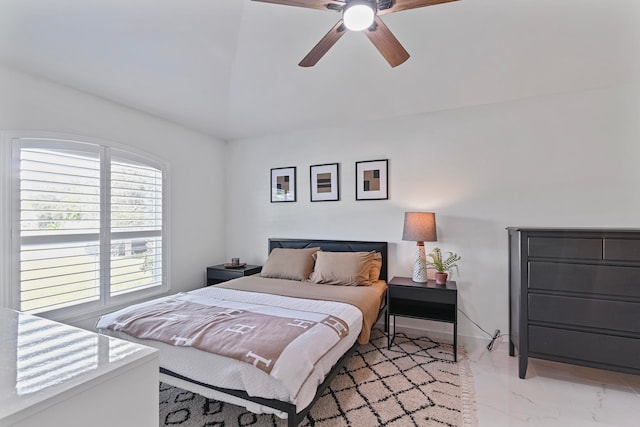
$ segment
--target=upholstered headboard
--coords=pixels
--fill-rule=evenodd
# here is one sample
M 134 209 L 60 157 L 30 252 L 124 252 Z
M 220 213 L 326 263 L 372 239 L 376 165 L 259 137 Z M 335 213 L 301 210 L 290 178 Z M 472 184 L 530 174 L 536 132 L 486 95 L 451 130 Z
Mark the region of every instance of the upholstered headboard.
M 287 239 L 269 238 L 269 254 L 273 248 L 288 248 L 297 249 L 313 247 L 320 247 L 323 251 L 332 252 L 364 252 L 375 251 L 380 253 L 382 257 L 382 263 L 380 279 L 387 281 L 388 242 L 358 241 L 328 240 L 306 239 Z

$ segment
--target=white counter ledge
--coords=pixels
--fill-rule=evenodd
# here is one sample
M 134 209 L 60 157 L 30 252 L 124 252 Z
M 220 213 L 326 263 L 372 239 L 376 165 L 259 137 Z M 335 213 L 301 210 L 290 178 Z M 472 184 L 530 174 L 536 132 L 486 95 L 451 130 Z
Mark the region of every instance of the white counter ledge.
M 90 425 L 94 427 L 119 425 L 141 427 L 158 425 L 158 370 L 159 360 L 157 350 L 144 346 L 101 335 L 31 315 L 0 308 L 0 426 L 32 426 L 69 427 Z

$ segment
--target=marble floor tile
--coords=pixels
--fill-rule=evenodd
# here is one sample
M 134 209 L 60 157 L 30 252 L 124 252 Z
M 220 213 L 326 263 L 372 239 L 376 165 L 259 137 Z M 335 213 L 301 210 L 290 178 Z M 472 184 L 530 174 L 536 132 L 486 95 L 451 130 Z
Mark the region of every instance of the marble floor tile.
M 474 378 L 478 421 L 479 427 L 524 426 L 547 427 L 576 427 L 605 426 L 640 427 L 640 375 L 626 374 L 534 359 L 529 359 L 527 377 L 523 380 L 518 377 L 517 358 L 508 356 L 508 343 L 503 337 L 490 353 L 486 348 L 486 342 L 466 345 Z

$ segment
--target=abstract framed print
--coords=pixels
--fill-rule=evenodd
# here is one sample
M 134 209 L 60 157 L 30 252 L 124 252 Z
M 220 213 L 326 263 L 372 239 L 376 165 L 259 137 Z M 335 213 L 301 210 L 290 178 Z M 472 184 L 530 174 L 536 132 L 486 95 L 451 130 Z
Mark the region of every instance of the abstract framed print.
M 356 200 L 384 200 L 388 199 L 388 158 L 383 160 L 367 161 L 362 161 L 356 162 Z
M 282 168 L 271 168 L 271 202 L 296 202 L 296 167 L 284 167 Z
M 323 201 L 339 201 L 339 163 L 332 163 L 330 164 L 310 165 L 310 198 L 312 202 Z

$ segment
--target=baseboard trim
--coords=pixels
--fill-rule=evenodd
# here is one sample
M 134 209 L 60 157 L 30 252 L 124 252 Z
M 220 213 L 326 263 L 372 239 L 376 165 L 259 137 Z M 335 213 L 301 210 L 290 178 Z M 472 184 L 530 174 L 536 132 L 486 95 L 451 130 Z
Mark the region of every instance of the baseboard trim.
M 419 336 L 427 336 L 438 342 L 453 343 L 453 338 L 452 333 L 428 328 L 418 328 L 398 323 L 396 326 L 396 332 L 403 332 L 410 335 Z M 489 338 L 478 337 L 474 336 L 469 336 L 458 334 L 458 344 L 466 347 L 467 349 L 487 345 L 490 340 Z M 382 319 L 373 326 L 382 329 L 384 328 L 384 322 Z

